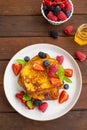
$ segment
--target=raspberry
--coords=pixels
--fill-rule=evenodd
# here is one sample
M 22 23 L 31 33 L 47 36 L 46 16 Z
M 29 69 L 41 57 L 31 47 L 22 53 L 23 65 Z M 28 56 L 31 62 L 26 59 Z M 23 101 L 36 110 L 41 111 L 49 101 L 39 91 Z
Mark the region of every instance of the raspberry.
M 48 106 L 48 103 L 47 102 L 43 102 L 38 108 L 40 111 L 45 112 Z
M 57 17 L 53 14 L 54 13 L 50 11 L 47 15 L 47 18 L 53 21 L 57 21 Z
M 75 54 L 78 59 L 82 62 L 82 61 L 86 60 L 86 55 L 83 53 L 79 51 L 78 50 Z
M 50 6 L 52 6 L 52 1 L 45 1 L 45 5 Z
M 68 0 L 63 0 L 65 4 L 67 1 L 68 3 Z
M 58 19 L 62 20 L 66 20 L 67 18 L 66 14 L 62 11 L 60 11 L 58 15 L 57 14 Z
M 48 76 L 51 77 L 55 76 L 56 70 L 57 72 L 58 68 L 55 64 L 51 64 L 53 65 L 50 65 L 49 69 Z
M 64 3 L 60 3 L 60 8 L 64 8 L 65 6 L 65 4 Z
M 60 0 L 53 0 L 56 2 L 60 2 Z
M 60 55 L 62 56 L 57 56 L 56 58 L 59 64 L 62 64 L 64 60 L 64 56 Z
M 55 39 L 58 37 L 58 33 L 54 31 L 51 31 L 50 34 L 51 37 Z
M 73 30 L 73 26 L 71 25 L 67 26 L 64 30 L 65 34 L 70 35 L 71 34 Z
M 66 2 L 65 5 L 65 7 L 66 11 L 72 12 L 70 11 L 72 11 L 72 7 L 70 2 Z

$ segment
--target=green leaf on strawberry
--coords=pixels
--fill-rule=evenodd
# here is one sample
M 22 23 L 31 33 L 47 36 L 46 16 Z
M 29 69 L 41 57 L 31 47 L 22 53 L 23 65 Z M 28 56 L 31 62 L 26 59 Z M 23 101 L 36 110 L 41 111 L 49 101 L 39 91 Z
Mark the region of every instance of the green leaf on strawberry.
M 21 59 L 17 59 L 16 62 L 20 64 L 22 64 L 22 66 L 25 66 L 26 64 L 25 60 Z
M 69 83 L 72 83 L 71 79 L 69 79 L 66 75 L 65 77 L 65 72 L 63 66 L 60 66 L 59 70 L 56 72 L 56 74 L 60 80 L 61 82 L 65 81 Z
M 25 101 L 27 101 L 31 100 L 31 96 L 29 96 L 26 92 L 23 97 L 24 102 Z
M 64 80 L 64 70 L 63 66 L 60 66 L 59 70 L 56 72 L 56 74 L 59 78 L 61 82 Z

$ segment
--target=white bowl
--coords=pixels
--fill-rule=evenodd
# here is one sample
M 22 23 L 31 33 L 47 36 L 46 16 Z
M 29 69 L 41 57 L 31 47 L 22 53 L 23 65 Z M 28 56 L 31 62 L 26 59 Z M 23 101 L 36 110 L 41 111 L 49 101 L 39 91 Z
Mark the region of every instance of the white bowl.
M 41 4 L 41 12 L 43 16 L 50 24 L 55 25 L 59 25 L 66 22 L 72 17 L 74 10 L 73 4 L 71 0 L 68 1 L 71 3 L 72 7 L 72 11 L 70 15 L 66 20 L 60 21 L 56 21 L 56 22 L 48 19 L 44 13 L 43 8 L 43 4 Z

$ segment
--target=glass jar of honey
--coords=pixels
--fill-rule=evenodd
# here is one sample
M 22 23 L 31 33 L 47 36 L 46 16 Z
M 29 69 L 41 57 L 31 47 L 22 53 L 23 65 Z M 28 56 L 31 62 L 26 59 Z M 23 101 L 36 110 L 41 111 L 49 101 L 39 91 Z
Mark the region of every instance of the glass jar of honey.
M 79 26 L 75 34 L 74 41 L 80 45 L 86 45 L 87 43 L 87 24 L 83 24 Z

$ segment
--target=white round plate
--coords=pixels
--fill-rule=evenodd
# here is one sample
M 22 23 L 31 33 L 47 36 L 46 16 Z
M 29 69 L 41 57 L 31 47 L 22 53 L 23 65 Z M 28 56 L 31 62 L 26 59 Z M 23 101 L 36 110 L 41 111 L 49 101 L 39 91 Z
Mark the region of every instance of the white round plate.
M 37 44 L 26 47 L 15 54 L 8 64 L 5 71 L 4 78 L 4 90 L 7 98 L 9 102 L 16 111 L 22 115 L 30 119 L 41 121 L 43 121 L 55 119 L 62 116 L 68 112 L 68 111 L 72 109 L 73 105 L 74 106 L 78 99 L 80 95 L 82 86 L 82 78 L 80 70 L 78 65 L 71 55 L 63 49 L 57 46 L 49 44 L 44 44 L 40 43 L 42 44 Z M 47 101 L 48 103 L 48 107 L 46 111 L 46 112 L 43 113 L 36 108 L 33 110 L 28 110 L 17 98 L 16 100 L 15 94 L 22 90 L 22 87 L 19 86 L 17 82 L 18 76 L 15 76 L 12 70 L 12 64 L 16 62 L 14 61 L 17 59 L 22 59 L 26 56 L 29 56 L 31 58 L 36 55 L 37 55 L 39 51 L 42 51 L 49 54 L 50 56 L 54 58 L 58 55 L 62 55 L 64 56 L 64 60 L 63 64 L 64 68 L 69 68 L 73 69 L 73 77 L 71 78 L 72 82 L 73 83 L 69 84 L 70 86 L 70 87 L 67 91 L 69 95 L 69 100 L 61 104 L 59 104 L 57 100 L 55 101 Z

